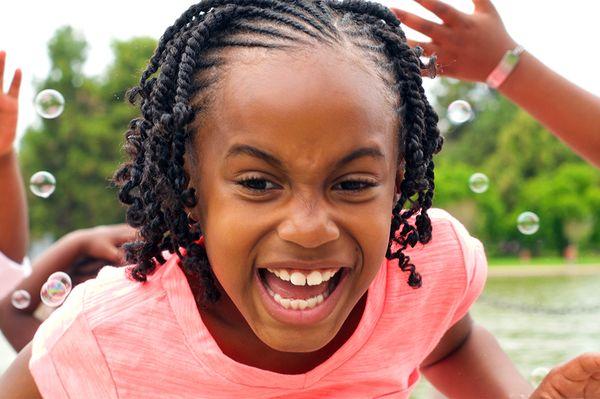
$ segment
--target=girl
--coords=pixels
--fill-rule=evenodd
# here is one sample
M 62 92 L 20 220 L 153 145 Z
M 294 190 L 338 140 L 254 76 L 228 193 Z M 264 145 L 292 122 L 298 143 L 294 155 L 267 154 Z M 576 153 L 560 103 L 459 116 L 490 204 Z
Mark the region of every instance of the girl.
M 132 121 L 126 135 L 126 149 L 131 158 L 115 174 L 130 225 L 140 229 L 139 239 L 127 247 L 130 268 L 103 268 L 98 277 L 75 288 L 65 303 L 42 326 L 5 375 L 0 385 L 5 397 L 176 398 L 339 398 L 408 397 L 422 373 L 447 396 L 465 398 L 526 397 L 532 390 L 485 328 L 475 325 L 467 312 L 484 287 L 487 266 L 483 248 L 456 220 L 442 210 L 430 210 L 434 191 L 434 155 L 442 146 L 435 115 L 422 89 L 420 51 L 409 47 L 396 17 L 381 4 L 352 0 L 205 0 L 189 8 L 163 35 L 130 100 L 139 102 L 142 116 Z

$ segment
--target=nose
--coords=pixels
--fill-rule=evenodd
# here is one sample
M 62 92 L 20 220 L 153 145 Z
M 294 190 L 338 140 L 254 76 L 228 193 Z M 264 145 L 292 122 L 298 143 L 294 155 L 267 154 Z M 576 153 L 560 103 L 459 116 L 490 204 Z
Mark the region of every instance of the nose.
M 286 241 L 292 242 L 306 248 L 315 248 L 337 239 L 340 234 L 339 229 L 335 222 L 330 218 L 329 212 L 322 200 L 316 199 L 308 201 L 304 198 L 298 196 L 298 198 L 294 198 L 288 211 L 286 217 L 278 227 L 278 234 L 280 238 Z

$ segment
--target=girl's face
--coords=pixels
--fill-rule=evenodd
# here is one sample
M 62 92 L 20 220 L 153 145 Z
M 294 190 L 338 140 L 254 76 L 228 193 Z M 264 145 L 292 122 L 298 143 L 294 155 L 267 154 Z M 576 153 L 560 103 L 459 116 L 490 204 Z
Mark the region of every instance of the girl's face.
M 379 270 L 387 248 L 395 188 L 401 178 L 397 168 L 396 135 L 398 122 L 383 82 L 360 57 L 350 51 L 319 47 L 294 52 L 236 49 L 234 58 L 213 89 L 214 97 L 209 110 L 200 117 L 193 145 L 188 149 L 186 167 L 191 186 L 197 189 L 199 202 L 191 212 L 202 226 L 208 256 L 224 296 L 213 308 L 220 319 L 243 319 L 261 341 L 276 350 L 287 352 L 313 352 L 332 340 Z

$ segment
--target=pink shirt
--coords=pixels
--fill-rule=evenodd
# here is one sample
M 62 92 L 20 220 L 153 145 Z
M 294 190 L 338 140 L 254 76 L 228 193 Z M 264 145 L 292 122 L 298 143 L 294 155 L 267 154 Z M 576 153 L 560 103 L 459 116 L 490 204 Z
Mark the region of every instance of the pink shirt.
M 40 391 L 45 398 L 223 398 L 407 398 L 420 376 L 418 367 L 452 325 L 464 316 L 483 289 L 487 272 L 487 263 L 481 243 L 470 236 L 461 224 L 444 211 L 432 209 L 433 238 L 430 243 L 407 251 L 423 278 L 423 286 L 416 290 L 406 284 L 407 275 L 398 269 L 397 262 L 384 261 L 369 289 L 365 311 L 355 333 L 333 356 L 306 374 L 285 375 L 248 366 L 237 362 L 223 354 L 203 323 L 184 275 L 174 255 L 143 284 L 127 279 L 124 268 L 104 267 L 96 278 L 76 287 L 62 307 L 41 325 L 34 338 L 29 367 Z
M 0 251 L 0 298 L 2 298 L 9 294 L 12 294 L 13 290 L 31 273 L 30 267 L 24 260 L 24 265 L 15 262 L 9 258 Z

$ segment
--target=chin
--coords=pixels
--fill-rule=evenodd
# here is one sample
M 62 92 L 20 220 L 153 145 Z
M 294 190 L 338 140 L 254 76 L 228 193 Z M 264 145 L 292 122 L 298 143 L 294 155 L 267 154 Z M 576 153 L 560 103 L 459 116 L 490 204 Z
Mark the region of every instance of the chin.
M 331 334 L 318 334 L 316 337 L 314 333 L 296 330 L 288 333 L 277 332 L 276 336 L 270 334 L 266 335 L 258 335 L 259 339 L 265 344 L 276 351 L 295 353 L 308 353 L 318 351 L 327 345 L 335 337 L 335 333 Z

